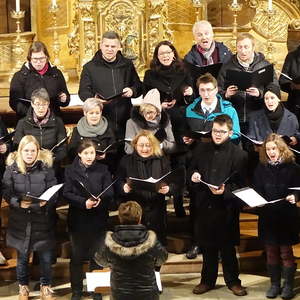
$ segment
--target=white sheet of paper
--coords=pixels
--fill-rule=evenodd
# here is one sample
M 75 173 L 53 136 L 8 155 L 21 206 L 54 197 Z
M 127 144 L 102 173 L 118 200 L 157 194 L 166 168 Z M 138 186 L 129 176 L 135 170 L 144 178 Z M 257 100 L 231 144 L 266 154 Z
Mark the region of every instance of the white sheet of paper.
M 92 292 L 94 291 L 96 287 L 110 287 L 110 271 L 106 271 L 108 272 L 88 272 L 86 273 L 87 291 Z M 161 281 L 160 274 L 159 272 L 155 272 L 156 281 L 159 291 L 162 291 L 162 285 Z
M 53 186 L 48 189 L 41 195 L 40 195 L 39 199 L 46 201 L 50 200 L 50 198 L 63 186 L 63 182 L 62 184 L 58 184 Z
M 77 105 L 81 106 L 83 105 L 83 101 L 80 98 L 78 94 L 71 94 L 70 97 L 70 102 L 68 106 L 79 106 Z
M 133 106 L 139 106 L 142 102 L 143 96 L 142 95 L 136 98 L 131 98 L 131 102 Z
M 253 189 L 248 187 L 249 188 L 246 188 L 234 191 L 232 193 L 238 197 L 247 204 L 251 207 L 259 206 L 267 204 L 268 202 Z
M 300 187 L 289 187 L 291 188 L 287 188 L 290 190 L 300 190 Z

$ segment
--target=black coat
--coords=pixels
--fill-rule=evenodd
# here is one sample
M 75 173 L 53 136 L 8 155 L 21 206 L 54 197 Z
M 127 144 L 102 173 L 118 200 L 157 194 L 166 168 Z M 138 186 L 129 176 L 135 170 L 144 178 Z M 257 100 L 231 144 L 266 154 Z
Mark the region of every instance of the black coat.
M 192 187 L 195 193 L 195 198 L 196 206 L 195 217 L 197 221 L 196 236 L 200 245 L 207 246 L 214 246 L 235 245 L 239 244 L 240 235 L 239 228 L 239 201 L 233 196 L 232 191 L 244 185 L 245 175 L 245 166 L 247 162 L 247 154 L 238 147 L 229 141 L 221 145 L 215 145 L 213 142 L 201 144 L 194 150 L 193 157 L 189 170 L 189 180 L 194 172 L 199 172 L 203 181 L 217 186 L 221 184 L 230 176 L 230 178 L 225 184 L 225 191 L 223 195 L 214 195 L 207 186 L 201 183 L 196 184 L 192 183 Z
M 19 206 L 19 201 L 25 194 L 29 193 L 34 196 L 39 196 L 47 189 L 56 184 L 56 180 L 53 169 L 45 166 L 41 161 L 37 161 L 33 167 L 27 170 L 26 174 L 20 173 L 16 163 L 11 161 L 12 164 L 8 165 L 4 174 L 3 181 L 3 197 L 10 205 L 9 220 L 7 234 L 7 245 L 14 248 L 23 253 L 27 253 L 30 251 L 46 250 L 55 247 L 55 210 L 56 196 L 52 197 L 45 206 L 41 207 L 32 205 L 28 208 L 24 209 Z
M 243 91 L 239 91 L 233 96 L 228 99 L 225 96 L 227 86 L 226 79 L 226 74 L 227 70 L 245 71 L 242 65 L 240 65 L 235 54 L 227 63 L 223 65 L 217 78 L 218 82 L 219 91 L 223 98 L 227 100 L 231 101 L 238 114 L 240 122 L 244 123 L 248 120 L 249 114 L 253 111 L 261 109 L 264 105 L 263 97 L 264 93 L 265 86 L 256 86 L 260 93 L 259 97 L 254 97 L 247 94 Z M 262 53 L 255 53 L 254 60 L 250 66 L 248 71 L 252 72 L 264 67 L 270 64 L 265 58 Z M 276 77 L 276 73 L 274 71 L 273 84 L 279 85 L 278 81 Z
M 247 134 L 252 139 L 259 141 L 264 141 L 268 135 L 273 132 L 266 114 L 265 109 L 260 110 L 252 113 L 249 118 L 249 130 Z M 280 135 L 291 137 L 293 136 L 300 140 L 299 126 L 298 121 L 296 116 L 288 110 L 284 108 L 284 112 L 280 124 L 276 133 Z
M 21 70 L 15 73 L 12 79 L 10 87 L 10 95 L 9 102 L 10 106 L 17 114 L 19 118 L 26 116 L 28 110 L 30 106 L 30 103 L 25 101 L 20 100 L 20 98 L 30 100 L 33 91 L 39 88 L 45 88 L 48 93 L 50 98 L 51 108 L 57 113 L 59 113 L 61 107 L 69 106 L 68 105 L 70 101 L 70 95 L 67 88 L 65 80 L 61 71 L 57 67 L 50 64 L 48 70 L 44 75 L 40 75 L 29 63 L 25 63 L 22 67 Z M 66 102 L 60 102 L 58 96 L 62 93 L 66 93 L 67 97 Z
M 292 90 L 291 87 L 291 80 L 282 75 L 280 75 L 279 80 L 280 86 L 282 90 L 288 93 L 288 98 L 286 103 L 289 109 L 296 114 L 299 119 L 300 107 L 300 90 Z M 282 70 L 282 74 L 283 73 L 287 75 L 293 79 L 295 79 L 299 80 L 300 78 L 300 46 L 297 46 L 299 47 L 295 50 L 287 54 Z
M 11 149 L 12 144 L 11 140 L 7 142 L 6 141 L 7 148 L 7 152 L 2 154 L 0 154 L 0 180 L 2 180 L 3 174 L 5 170 L 5 161 L 9 152 Z M 1 117 L 0 118 L 0 137 L 3 137 L 7 135 L 8 133 L 7 128 L 3 121 Z M 1 183 L 0 185 L 1 187 Z M 0 202 L 1 204 L 1 200 Z
M 133 97 L 138 97 L 141 93 L 141 83 L 132 61 L 126 58 L 119 52 L 115 61 L 111 63 L 105 61 L 102 57 L 100 49 L 95 55 L 92 60 L 83 66 L 80 80 L 79 93 L 80 98 L 84 101 L 88 98 L 93 97 L 97 94 L 102 95 L 105 97 L 109 97 L 121 92 L 126 87 L 133 89 Z M 104 105 L 103 115 L 107 117 L 108 120 L 112 125 L 116 135 L 119 138 L 124 138 L 126 122 L 130 116 L 131 103 L 130 98 L 119 97 Z
M 159 295 L 156 283 L 154 269 L 162 265 L 167 258 L 168 254 L 158 241 L 153 231 L 147 231 L 143 225 L 121 225 L 117 226 L 114 233 L 110 232 L 107 233 L 104 246 L 96 252 L 95 257 L 96 262 L 103 266 L 109 266 L 111 269 L 111 291 L 113 300 L 130 300 L 134 299 L 153 300 L 159 300 Z
M 127 178 L 131 177 L 145 179 L 151 177 L 158 179 L 170 171 L 170 167 L 168 159 L 165 157 L 159 157 L 141 158 L 135 151 L 133 154 L 127 155 L 122 158 L 119 168 L 117 172 L 117 177 L 119 178 L 118 189 L 118 199 L 122 201 L 127 201 L 131 200 L 136 201 L 142 206 L 143 214 L 142 222 L 147 228 L 155 231 L 160 241 L 165 245 L 166 239 L 166 206 L 165 195 L 159 193 L 137 190 L 132 190 L 129 194 L 124 193 L 123 188 Z M 170 189 L 172 192 L 172 188 L 170 185 Z
M 34 122 L 33 117 L 33 111 L 31 107 L 27 114 L 23 119 L 19 120 L 16 128 L 16 132 L 13 141 L 15 150 L 17 148 L 22 138 L 26 135 L 32 135 L 39 141 L 40 147 L 46 149 L 51 150 L 52 148 L 66 137 L 66 132 L 64 124 L 61 118 L 57 116 L 52 112 L 50 114 L 49 119 L 47 123 L 40 126 Z M 66 157 L 67 151 L 66 143 L 64 143 L 55 148 L 53 152 L 56 164 Z
M 82 182 L 89 192 L 96 196 L 100 194 L 103 190 L 111 184 L 111 175 L 106 166 L 100 163 L 96 162 L 88 168 L 84 167 L 81 163 L 79 157 L 76 157 L 72 164 L 66 167 L 65 174 L 65 183 L 63 193 L 64 197 L 68 200 L 69 204 L 68 219 L 68 224 L 69 232 L 82 232 L 80 233 L 89 232 L 97 232 L 106 230 L 107 225 L 109 208 L 113 197 L 113 188 L 110 188 L 102 195 L 100 204 L 96 208 L 88 209 L 87 210 L 85 202 L 90 196 L 80 185 L 78 181 Z
M 292 204 L 287 201 L 281 201 L 273 204 L 266 205 L 258 209 L 259 218 L 258 225 L 258 233 L 261 240 L 266 244 L 285 245 L 292 245 L 299 242 L 299 217 L 296 205 Z M 300 167 L 293 163 L 284 163 L 276 165 L 264 164 L 259 164 L 256 169 L 254 174 L 253 185 L 254 189 L 268 201 L 283 198 L 290 194 L 294 194 L 292 190 L 288 190 L 289 187 L 299 187 L 300 183 Z

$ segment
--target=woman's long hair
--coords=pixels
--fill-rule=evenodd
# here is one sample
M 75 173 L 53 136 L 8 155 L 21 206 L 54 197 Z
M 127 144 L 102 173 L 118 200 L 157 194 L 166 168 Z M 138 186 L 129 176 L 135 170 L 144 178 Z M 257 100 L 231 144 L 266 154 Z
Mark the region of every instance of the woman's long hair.
M 51 151 L 50 151 L 46 149 L 41 150 L 40 147 L 39 143 L 35 137 L 31 135 L 25 135 L 21 140 L 18 147 L 18 150 L 12 153 L 10 153 L 7 159 L 7 164 L 10 165 L 15 161 L 19 170 L 21 174 L 26 174 L 26 165 L 22 157 L 22 151 L 25 146 L 30 143 L 33 143 L 37 148 L 37 155 L 35 160 L 33 164 L 35 164 L 38 160 L 44 163 L 44 165 L 48 167 L 52 167 L 53 161 L 52 155 Z
M 260 162 L 264 164 L 268 164 L 269 158 L 266 152 L 266 144 L 269 142 L 274 142 L 278 148 L 279 150 L 280 157 L 284 163 L 290 163 L 295 161 L 295 157 L 293 153 L 289 148 L 288 146 L 280 136 L 274 133 L 270 133 L 272 134 L 268 135 L 264 142 L 263 146 L 260 152 L 259 153 Z
M 154 71 L 159 72 L 163 66 L 160 62 L 158 58 L 158 51 L 161 45 L 169 46 L 170 47 L 174 54 L 174 62 L 172 63 L 174 67 L 175 71 L 184 71 L 184 65 L 178 54 L 177 50 L 171 42 L 164 40 L 166 41 L 163 41 L 159 42 L 155 48 L 153 55 L 153 58 L 150 63 L 150 69 Z
M 149 141 L 152 147 L 153 151 L 153 155 L 158 157 L 163 155 L 163 153 L 160 147 L 160 144 L 156 137 L 155 137 L 151 131 L 145 130 L 141 130 L 133 139 L 131 143 L 133 148 L 136 150 L 137 148 L 137 143 L 139 138 L 143 136 L 144 137 L 146 137 Z

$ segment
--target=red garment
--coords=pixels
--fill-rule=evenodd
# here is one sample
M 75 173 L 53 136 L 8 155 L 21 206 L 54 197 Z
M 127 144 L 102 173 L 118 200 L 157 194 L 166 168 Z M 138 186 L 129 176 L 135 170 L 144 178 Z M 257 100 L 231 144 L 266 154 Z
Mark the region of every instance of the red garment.
M 39 71 L 37 69 L 37 71 L 40 75 L 44 75 L 47 71 L 49 67 L 49 63 L 46 63 L 43 69 Z
M 219 52 L 217 47 L 215 47 L 213 54 L 212 52 L 212 57 L 214 64 L 219 63 L 220 61 Z M 205 51 L 200 45 L 196 45 L 196 48 L 201 56 L 203 60 L 203 65 L 207 65 L 207 59 L 203 56 L 203 52 L 205 52 Z

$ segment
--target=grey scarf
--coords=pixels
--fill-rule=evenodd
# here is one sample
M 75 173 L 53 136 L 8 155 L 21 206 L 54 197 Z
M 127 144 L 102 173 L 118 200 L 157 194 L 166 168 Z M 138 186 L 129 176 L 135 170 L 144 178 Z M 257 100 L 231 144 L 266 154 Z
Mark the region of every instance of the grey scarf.
M 89 137 L 91 138 L 100 135 L 104 134 L 108 127 L 108 122 L 106 118 L 102 116 L 100 121 L 97 125 L 93 126 L 89 125 L 85 116 L 79 120 L 79 121 L 77 125 L 77 129 L 80 135 L 81 136 L 85 137 Z
M 215 49 L 215 41 L 212 41 L 211 47 L 207 50 L 203 49 L 204 48 L 201 48 L 201 52 L 204 57 L 207 61 L 207 65 L 211 65 L 215 63 L 214 62 L 212 56 L 213 53 Z

